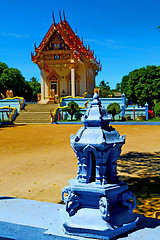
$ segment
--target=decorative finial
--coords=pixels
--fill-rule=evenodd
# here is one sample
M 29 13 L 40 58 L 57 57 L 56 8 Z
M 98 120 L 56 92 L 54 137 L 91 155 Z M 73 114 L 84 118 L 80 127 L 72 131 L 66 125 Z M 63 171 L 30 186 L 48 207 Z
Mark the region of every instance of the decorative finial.
M 63 14 L 64 20 L 62 21 L 66 21 L 65 14 L 64 10 L 63 9 Z
M 61 12 L 59 10 L 60 22 L 61 23 L 62 23 Z
M 34 43 L 34 44 L 35 52 L 37 48 L 36 47 L 36 43 Z
M 52 10 L 53 23 L 54 24 L 55 24 L 55 20 L 54 13 Z
M 148 103 L 146 102 L 145 106 L 148 107 Z
M 34 55 L 33 51 L 32 53 L 31 51 L 31 59 L 33 59 Z

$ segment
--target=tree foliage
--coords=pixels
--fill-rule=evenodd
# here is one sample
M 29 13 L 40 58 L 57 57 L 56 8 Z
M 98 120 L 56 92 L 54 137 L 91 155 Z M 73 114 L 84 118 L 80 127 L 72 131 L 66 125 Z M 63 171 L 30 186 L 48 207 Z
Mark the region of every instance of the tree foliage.
M 160 117 L 160 102 L 159 102 L 155 104 L 154 108 L 154 112 L 155 116 L 156 116 Z
M 121 88 L 121 83 L 117 83 L 116 86 L 116 87 L 115 91 L 120 92 Z
M 32 92 L 32 91 L 28 83 L 29 82 L 26 82 L 24 77 L 23 77 L 21 73 L 18 69 L 10 68 L 5 68 L 1 74 L 0 79 L 1 85 L 2 87 L 1 92 L 5 95 L 6 90 L 9 89 L 9 90 L 12 89 L 14 94 L 14 96 L 19 96 L 23 97 L 27 100 L 30 99 Z
M 79 105 L 75 102 L 74 101 L 70 101 L 68 104 L 67 108 L 63 109 L 63 111 L 67 111 L 71 116 L 71 122 L 73 119 L 73 117 L 75 113 L 79 113 L 80 111 Z
M 110 114 L 112 114 L 113 118 L 114 121 L 115 115 L 116 115 L 120 113 L 121 112 L 120 105 L 117 103 L 116 102 L 109 104 L 107 107 L 107 112 Z
M 37 101 L 37 94 L 41 92 L 41 84 L 39 83 L 37 78 L 33 77 L 32 77 L 29 82 L 28 81 L 30 88 L 31 86 L 32 92 L 32 99 L 30 100 L 34 101 Z
M 111 93 L 110 86 L 109 87 L 109 82 L 105 82 L 103 79 L 99 84 L 98 89 L 99 87 L 100 91 L 99 97 L 104 98 L 108 97 Z
M 39 84 L 36 78 L 33 77 L 30 82 L 27 82 L 18 69 L 14 68 L 8 68 L 8 66 L 4 63 L 0 62 L 0 93 L 3 93 L 1 94 L 6 95 L 6 90 L 13 90 L 13 91 L 14 96 L 24 97 L 26 101 L 36 101 L 35 95 L 37 94 L 34 92 L 38 91 L 39 93 L 40 89 Z
M 157 66 L 147 66 L 145 69 L 145 67 L 138 69 L 135 70 L 131 72 L 126 76 L 123 77 L 121 84 L 121 92 L 124 92 L 129 101 L 131 101 L 141 106 L 145 106 L 146 101 L 149 105 L 149 107 L 153 107 L 154 105 L 154 101 L 160 101 L 160 66 L 156 67 Z
M 4 69 L 8 68 L 8 66 L 4 63 L 0 62 L 0 76 L 2 74 Z

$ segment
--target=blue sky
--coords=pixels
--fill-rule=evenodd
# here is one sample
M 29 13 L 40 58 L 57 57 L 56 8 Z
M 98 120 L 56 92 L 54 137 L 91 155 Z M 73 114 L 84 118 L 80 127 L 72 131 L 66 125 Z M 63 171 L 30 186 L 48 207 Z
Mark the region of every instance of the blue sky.
M 40 72 L 37 66 L 31 62 L 31 51 L 34 51 L 34 42 L 38 46 L 42 40 L 52 23 L 52 12 L 54 10 L 56 22 L 59 22 L 59 10 L 65 11 L 66 19 L 74 31 L 77 29 L 77 33 L 79 37 L 83 37 L 84 44 L 89 44 L 92 49 L 101 61 L 102 65 L 102 70 L 96 78 L 96 85 L 102 80 L 108 81 L 112 89 L 116 87 L 116 83 L 121 82 L 122 77 L 135 69 L 149 65 L 160 65 L 160 32 L 157 28 L 160 24 L 160 0 L 115 0 L 63 0 L 59 1 L 51 0 L 4 0 L 0 0 L 0 61 L 5 63 L 10 67 L 18 68 L 27 81 L 33 76 L 40 79 Z

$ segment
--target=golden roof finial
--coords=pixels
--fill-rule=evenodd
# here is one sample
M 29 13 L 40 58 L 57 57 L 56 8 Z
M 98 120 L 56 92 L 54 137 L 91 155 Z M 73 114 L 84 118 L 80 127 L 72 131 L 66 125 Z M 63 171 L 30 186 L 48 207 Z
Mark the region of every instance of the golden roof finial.
M 61 12 L 59 10 L 60 22 L 61 23 L 62 23 Z
M 64 20 L 62 21 L 66 21 L 65 14 L 64 10 L 63 9 L 63 14 Z
M 54 11 L 52 11 L 53 23 L 54 25 L 55 23 Z

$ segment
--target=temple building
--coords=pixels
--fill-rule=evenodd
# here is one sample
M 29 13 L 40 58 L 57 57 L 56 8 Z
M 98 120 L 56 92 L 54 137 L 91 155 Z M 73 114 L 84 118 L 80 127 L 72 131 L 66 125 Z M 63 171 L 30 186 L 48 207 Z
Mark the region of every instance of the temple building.
M 46 103 L 53 100 L 57 101 L 60 97 L 65 96 L 81 96 L 87 91 L 87 97 L 91 97 L 93 95 L 95 86 L 95 77 L 101 69 L 100 61 L 98 62 L 96 57 L 90 47 L 83 44 L 83 39 L 80 39 L 77 35 L 71 28 L 64 16 L 63 22 L 60 13 L 60 21 L 57 25 L 55 22 L 54 15 L 53 16 L 53 23 L 45 36 L 37 49 L 35 44 L 35 53 L 31 53 L 31 57 L 33 62 L 37 64 L 41 72 L 41 99 L 40 103 Z

